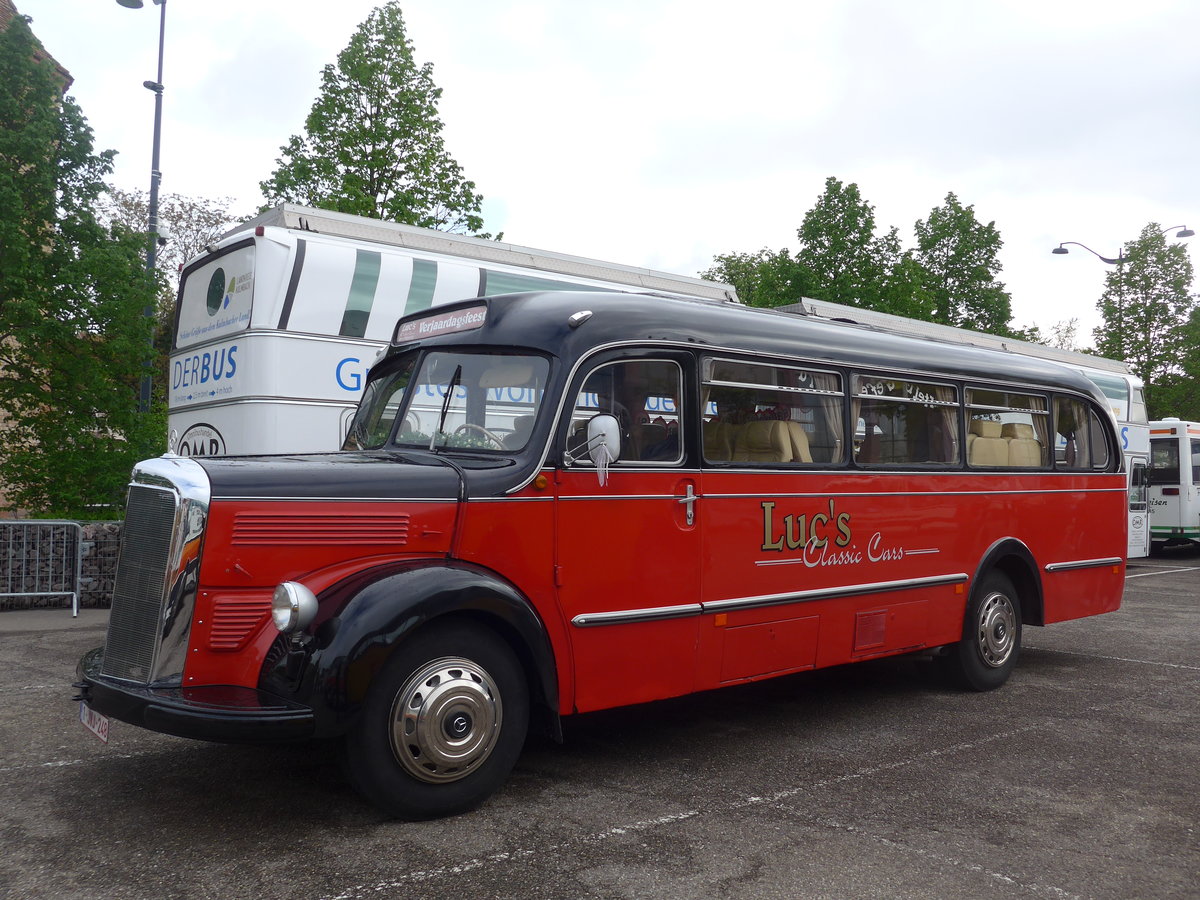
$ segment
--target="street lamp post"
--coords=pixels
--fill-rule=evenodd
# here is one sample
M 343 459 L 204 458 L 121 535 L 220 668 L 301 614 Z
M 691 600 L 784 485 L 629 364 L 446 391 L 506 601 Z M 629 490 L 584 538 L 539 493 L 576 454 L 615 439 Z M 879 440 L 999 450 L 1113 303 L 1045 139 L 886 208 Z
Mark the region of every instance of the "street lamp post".
M 159 231 L 158 206 L 158 196 L 161 179 L 160 154 L 163 84 L 163 68 L 166 0 L 152 0 L 160 9 L 159 37 L 156 81 L 143 81 L 143 86 L 155 93 L 155 101 L 148 217 L 148 243 L 146 255 L 146 267 L 151 283 L 155 283 L 155 271 Z M 152 362 L 147 360 L 147 371 L 143 376 L 140 387 L 139 402 L 139 411 L 146 412 L 150 409 L 152 386 L 150 370 Z M 144 6 L 143 0 L 117 0 L 118 4 L 126 8 L 139 9 Z M 143 310 L 147 318 L 154 319 L 155 311 L 153 302 Z M 153 346 L 153 336 L 151 336 L 151 349 Z
M 1106 264 L 1115 265 L 1122 265 L 1126 258 L 1123 253 L 1123 247 L 1119 250 L 1117 258 L 1106 257 L 1089 247 L 1081 243 L 1073 241 L 1061 242 L 1058 247 L 1052 249 L 1052 254 L 1063 255 L 1070 253 L 1065 245 L 1069 244 L 1081 247 L 1094 255 Z M 1175 237 L 1180 239 L 1192 237 L 1196 233 L 1184 225 L 1163 229 L 1160 233 L 1165 234 L 1176 229 L 1180 229 Z
M 1069 254 L 1066 244 L 1078 246 L 1088 251 L 1107 264 L 1122 267 L 1127 258 L 1124 254 L 1123 247 L 1119 249 L 1117 257 L 1113 258 L 1104 256 L 1091 248 L 1081 243 L 1073 241 L 1060 242 L 1058 247 L 1052 249 L 1052 254 L 1059 255 Z M 1124 285 L 1123 280 L 1118 282 L 1119 290 L 1118 302 L 1119 306 L 1119 314 L 1118 318 L 1119 328 L 1118 338 L 1119 346 L 1124 347 L 1123 328 L 1125 315 L 1124 302 Z M 1181 239 L 1194 236 L 1195 232 L 1184 225 L 1163 228 L 1160 233 L 1164 235 L 1179 228 L 1174 237 Z

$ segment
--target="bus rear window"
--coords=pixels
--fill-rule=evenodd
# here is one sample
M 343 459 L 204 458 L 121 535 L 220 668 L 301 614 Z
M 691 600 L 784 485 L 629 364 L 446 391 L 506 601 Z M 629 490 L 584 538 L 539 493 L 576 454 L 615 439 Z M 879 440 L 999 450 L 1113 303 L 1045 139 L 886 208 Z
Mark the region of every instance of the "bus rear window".
M 1151 456 L 1148 480 L 1150 484 L 1176 486 L 1180 485 L 1179 448 L 1179 443 L 1177 439 L 1173 438 L 1151 440 Z

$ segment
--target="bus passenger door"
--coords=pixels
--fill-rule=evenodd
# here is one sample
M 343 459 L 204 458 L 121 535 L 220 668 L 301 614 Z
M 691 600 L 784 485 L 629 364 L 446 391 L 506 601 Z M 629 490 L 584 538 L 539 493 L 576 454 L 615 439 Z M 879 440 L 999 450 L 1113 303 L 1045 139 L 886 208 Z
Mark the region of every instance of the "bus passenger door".
M 559 598 L 571 639 L 575 680 L 575 711 L 588 711 L 681 695 L 693 691 L 700 597 L 700 562 L 699 511 L 697 473 L 686 471 L 679 407 L 685 359 L 673 354 L 657 354 L 652 358 L 617 357 L 592 369 L 582 384 L 577 382 L 557 446 L 561 466 L 556 473 L 557 513 L 555 575 Z M 622 432 L 620 457 L 605 467 L 594 464 L 587 449 L 587 422 L 596 415 L 613 416 Z
M 1148 498 L 1147 467 L 1145 459 L 1129 457 L 1130 466 L 1128 499 L 1129 503 L 1129 516 L 1127 558 L 1148 557 L 1150 550 L 1150 532 Z

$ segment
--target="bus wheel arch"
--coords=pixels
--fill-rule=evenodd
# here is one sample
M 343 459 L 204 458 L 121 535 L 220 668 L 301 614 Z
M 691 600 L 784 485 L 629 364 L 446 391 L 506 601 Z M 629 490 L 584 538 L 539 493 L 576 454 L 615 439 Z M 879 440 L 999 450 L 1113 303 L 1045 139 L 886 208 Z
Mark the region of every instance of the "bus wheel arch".
M 990 571 L 999 570 L 1010 580 L 1020 599 L 1023 625 L 1041 626 L 1045 624 L 1043 588 L 1038 566 L 1033 554 L 1023 542 L 1014 538 L 1008 538 L 995 542 L 983 556 L 972 580 L 974 586 Z
M 444 630 L 454 625 L 495 634 L 521 666 L 537 726 L 559 742 L 563 738 L 558 711 L 559 689 L 554 651 L 547 629 L 528 599 L 508 582 L 479 567 L 441 563 L 398 568 L 357 587 L 353 595 L 340 609 L 332 636 L 312 660 L 318 674 L 314 699 L 331 714 L 332 732 L 350 730 L 363 711 L 373 682 L 405 647 L 423 641 L 435 626 Z
M 949 647 L 947 654 L 939 658 L 943 672 L 949 681 L 967 690 L 984 691 L 997 689 L 1008 680 L 1019 659 L 1023 625 L 1042 621 L 1040 584 L 1032 555 L 1021 542 L 1011 541 L 996 544 L 985 557 L 976 573 L 964 612 L 961 640 Z

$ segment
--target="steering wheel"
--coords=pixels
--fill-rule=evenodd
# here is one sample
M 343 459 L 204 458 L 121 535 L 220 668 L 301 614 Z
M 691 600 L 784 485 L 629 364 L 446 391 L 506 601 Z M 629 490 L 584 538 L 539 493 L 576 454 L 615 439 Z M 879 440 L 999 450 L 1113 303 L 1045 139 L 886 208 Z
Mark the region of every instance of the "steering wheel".
M 506 449 L 502 438 L 492 432 L 484 427 L 473 423 L 465 423 L 457 428 L 454 433 L 458 434 L 466 432 L 477 432 L 483 435 L 493 443 L 497 449 Z

